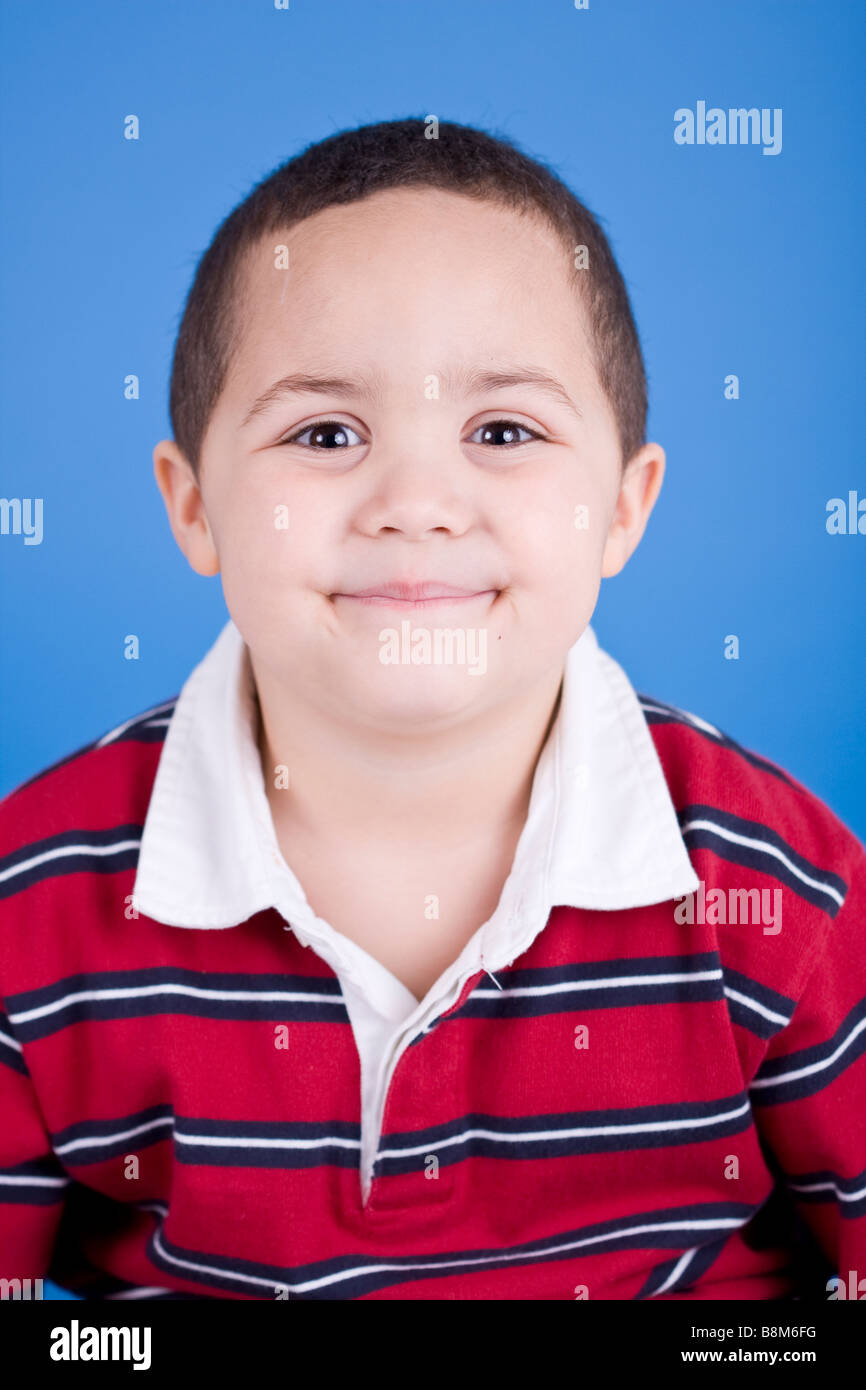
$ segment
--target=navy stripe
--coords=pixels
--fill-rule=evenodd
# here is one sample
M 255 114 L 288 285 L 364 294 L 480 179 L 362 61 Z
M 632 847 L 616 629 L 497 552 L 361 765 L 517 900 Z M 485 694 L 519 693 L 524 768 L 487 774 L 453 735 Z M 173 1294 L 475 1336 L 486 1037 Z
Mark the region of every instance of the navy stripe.
M 205 972 L 161 966 L 141 970 L 97 972 L 66 977 L 41 988 L 6 997 L 10 1019 L 22 1044 L 55 1033 L 74 1023 L 162 1015 L 181 1015 L 224 1020 L 350 1023 L 338 977 L 266 973 L 252 974 Z M 250 998 L 216 998 L 185 992 L 194 990 L 254 995 Z M 112 998 L 111 991 L 133 992 Z M 295 993 L 309 998 L 290 998 Z
M 572 1112 L 503 1116 L 472 1112 L 442 1124 L 411 1131 L 383 1133 L 374 1165 L 374 1178 L 419 1172 L 429 1156 L 436 1156 L 440 1166 L 450 1166 L 473 1156 L 520 1161 L 583 1156 L 594 1153 L 627 1152 L 708 1142 L 749 1130 L 754 1118 L 746 1095 L 742 1092 L 719 1099 Z M 605 1133 L 611 1127 L 633 1128 L 633 1132 Z
M 47 1154 L 39 1158 L 0 1169 L 0 1205 L 31 1205 L 46 1206 L 64 1202 L 71 1179 L 54 1154 Z
M 697 1002 L 723 999 L 721 961 L 717 952 L 703 952 L 684 955 L 623 958 L 571 963 L 550 967 L 506 969 L 495 973 L 500 989 L 484 974 L 458 1010 L 448 1017 L 497 1018 L 535 1017 L 593 1009 L 671 1003 Z M 669 981 L 662 978 L 671 975 L 686 975 L 685 979 Z M 716 978 L 700 979 L 706 973 Z
M 173 707 L 167 710 L 159 712 L 137 722 L 106 742 L 98 741 L 98 746 L 103 747 L 112 744 L 130 741 L 138 743 L 161 743 L 165 740 L 173 711 Z
M 462 1005 L 435 1018 L 409 1045 L 414 1047 L 441 1024 L 457 1018 L 501 1019 L 552 1016 L 580 1011 L 673 1003 L 715 1002 L 724 999 L 722 962 L 717 952 L 703 952 L 686 955 L 623 958 L 586 962 L 573 962 L 552 967 L 525 967 L 496 971 L 496 984 L 484 971 Z M 686 979 L 664 980 L 665 975 L 686 975 Z
M 0 1063 L 21 1074 L 27 1076 L 29 1073 L 21 1051 L 21 1043 L 13 1029 L 5 1012 L 0 1006 Z
M 73 1124 L 51 1135 L 52 1147 L 68 1169 L 100 1162 L 169 1140 L 174 1142 L 174 1157 L 185 1164 L 249 1168 L 305 1169 L 325 1165 L 358 1168 L 361 1140 L 360 1125 L 346 1120 L 289 1122 L 211 1119 L 175 1115 L 171 1105 L 165 1104 L 108 1120 L 88 1120 Z
M 172 1105 L 162 1104 L 110 1120 L 88 1120 L 75 1123 L 49 1135 L 52 1148 L 68 1169 L 128 1153 L 135 1153 L 172 1137 L 174 1128 L 174 1114 Z
M 718 1258 L 731 1236 L 725 1235 L 718 1240 L 691 1250 L 684 1261 L 682 1255 L 676 1256 L 656 1266 L 635 1298 L 640 1300 L 658 1296 L 666 1296 L 690 1290 Z M 670 1278 L 681 1264 L 682 1266 L 675 1279 Z
M 688 849 L 707 848 L 718 857 L 775 879 L 806 901 L 835 917 L 848 891 L 848 885 L 840 876 L 828 870 L 820 868 L 794 849 L 783 837 L 763 823 L 746 819 L 712 806 L 696 804 L 681 808 L 677 813 L 682 835 Z M 752 843 L 742 844 L 730 836 L 746 837 Z M 700 827 L 691 823 L 698 821 L 705 822 Z
M 797 1001 L 727 966 L 723 966 L 725 993 L 732 1022 L 747 1029 L 762 1039 L 769 1039 L 787 1025 L 793 1015 Z
M 188 1249 L 169 1240 L 159 1225 L 149 1240 L 148 1256 L 156 1267 L 179 1278 L 232 1293 L 240 1293 L 273 1300 L 280 1288 L 288 1289 L 291 1300 L 355 1300 L 381 1290 L 419 1280 L 527 1265 L 578 1260 L 608 1250 L 688 1248 L 696 1236 L 714 1244 L 731 1235 L 752 1217 L 756 1207 L 734 1202 L 697 1204 L 638 1213 L 581 1227 L 507 1248 L 467 1249 L 431 1255 L 370 1256 L 363 1252 L 297 1266 L 284 1267 Z
M 489 1157 L 517 1162 L 659 1148 L 708 1142 L 745 1131 L 754 1121 L 747 1097 L 742 1093 L 720 1099 L 612 1109 L 505 1116 L 472 1112 L 445 1123 L 416 1130 L 386 1133 L 381 1137 L 373 1176 L 419 1173 L 431 1155 L 447 1167 L 473 1157 Z M 51 1135 L 52 1149 L 68 1169 L 99 1162 L 171 1139 L 179 1163 L 245 1168 L 305 1169 L 319 1166 L 358 1167 L 361 1138 L 360 1124 L 341 1120 L 280 1122 L 177 1116 L 166 1103 L 109 1120 L 83 1120 Z
M 643 692 L 636 692 L 647 725 L 673 723 L 686 727 L 706 740 L 737 754 L 751 765 L 794 787 L 794 782 L 788 773 L 764 757 L 748 749 L 714 726 L 704 727 L 709 721 L 698 722 L 695 716 Z
M 178 1117 L 175 1127 L 175 1155 L 178 1161 L 193 1165 L 266 1169 L 306 1169 L 324 1166 L 358 1169 L 361 1143 L 361 1125 L 348 1121 L 309 1121 L 299 1122 L 203 1120 Z M 213 1137 L 223 1141 L 218 1147 L 205 1142 Z M 267 1141 L 278 1141 L 275 1147 L 267 1146 Z
M 767 1106 L 797 1100 L 816 1094 L 828 1086 L 866 1052 L 866 997 L 852 1008 L 831 1037 L 821 1042 L 786 1055 L 768 1059 L 760 1066 L 750 1087 L 750 1095 L 754 1105 Z
M 827 1169 L 811 1173 L 784 1176 L 785 1181 L 795 1200 L 808 1203 L 832 1203 L 836 1205 L 843 1219 L 857 1219 L 866 1216 L 866 1168 L 849 1178 Z
M 24 1042 L 51 1035 L 76 1022 L 164 1015 L 180 1015 L 227 1020 L 349 1023 L 349 1019 L 338 978 L 265 973 L 253 974 L 205 972 L 163 966 L 139 970 L 102 972 L 66 977 L 41 988 L 8 997 L 16 1032 L 7 1024 L 9 1036 Z M 443 1022 L 456 1018 L 497 1019 L 550 1016 L 592 1009 L 673 1003 L 726 1001 L 732 1019 L 765 1040 L 787 1024 L 793 1012 L 795 1001 L 723 965 L 717 952 L 703 952 L 685 956 L 647 957 L 499 971 L 500 990 L 483 974 L 461 1007 L 439 1017 L 411 1041 L 414 1046 Z M 27 1072 L 19 1051 L 3 1045 L 3 1019 L 0 1015 L 0 1059 L 21 1072 Z M 220 999 L 179 992 L 187 989 L 262 996 Z M 154 992 L 109 998 L 109 992 L 118 990 Z M 267 998 L 269 994 L 316 996 L 312 999 Z M 664 981 L 664 975 L 687 975 L 685 980 Z M 26 1017 L 37 1009 L 43 1011 L 38 1017 Z
M 142 832 L 141 823 L 130 823 L 103 829 L 72 829 L 22 846 L 0 859 L 0 899 L 8 898 L 43 880 L 75 873 L 110 874 L 136 868 Z

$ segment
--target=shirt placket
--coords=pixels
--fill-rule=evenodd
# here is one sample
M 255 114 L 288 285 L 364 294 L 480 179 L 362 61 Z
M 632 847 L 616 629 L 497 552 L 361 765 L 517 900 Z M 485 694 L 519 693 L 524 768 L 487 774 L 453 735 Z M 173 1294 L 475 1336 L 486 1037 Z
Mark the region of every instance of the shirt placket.
M 377 1115 L 377 1145 L 371 1173 L 361 1177 L 365 1216 L 374 1219 L 407 1210 L 437 1206 L 453 1198 L 456 1150 L 447 1120 L 431 1126 L 430 1116 L 444 1114 L 450 1118 L 461 1111 L 457 1102 L 462 1055 L 456 1046 L 435 1046 L 433 1035 L 461 1005 L 485 972 L 477 969 L 458 978 L 449 991 L 396 1037 L 388 1055 Z

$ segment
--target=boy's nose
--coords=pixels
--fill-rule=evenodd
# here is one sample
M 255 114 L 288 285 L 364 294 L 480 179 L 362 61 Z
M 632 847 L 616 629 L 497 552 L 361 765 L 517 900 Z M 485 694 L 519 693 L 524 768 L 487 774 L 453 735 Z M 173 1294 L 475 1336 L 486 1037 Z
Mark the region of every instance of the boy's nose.
M 461 534 L 471 526 L 476 504 L 468 487 L 460 484 L 453 469 L 431 454 L 421 458 L 404 451 L 400 457 L 381 462 L 381 467 L 375 470 L 368 498 L 360 505 L 356 522 L 366 532 L 397 531 L 412 540 L 434 532 Z

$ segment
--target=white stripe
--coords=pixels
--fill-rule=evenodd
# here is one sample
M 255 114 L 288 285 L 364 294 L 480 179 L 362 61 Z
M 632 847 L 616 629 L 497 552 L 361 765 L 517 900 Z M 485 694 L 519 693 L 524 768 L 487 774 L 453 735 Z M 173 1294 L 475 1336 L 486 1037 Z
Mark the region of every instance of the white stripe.
M 193 1270 L 199 1273 L 210 1274 L 241 1281 L 248 1284 L 262 1286 L 271 1290 L 275 1290 L 280 1287 L 295 1287 L 282 1284 L 278 1281 L 242 1274 L 233 1273 L 229 1275 L 227 1271 L 211 1266 L 179 1258 L 170 1254 L 163 1248 L 158 1231 L 154 1236 L 154 1246 L 165 1261 L 178 1267 Z
M 141 1210 L 158 1212 L 164 1218 L 168 1215 L 168 1204 L 163 1202 L 154 1200 L 155 1201 L 145 1201 L 134 1204 Z
M 117 1300 L 147 1298 L 150 1298 L 174 1291 L 161 1287 L 152 1287 L 142 1286 L 135 1289 L 106 1294 L 104 1298 Z
M 92 1002 L 101 999 L 141 998 L 169 994 L 211 999 L 280 1002 L 342 1002 L 342 996 L 328 996 L 300 991 L 222 991 L 178 984 L 159 984 L 150 986 L 108 988 L 100 990 L 82 991 L 66 995 L 56 1001 L 18 1013 L 8 1015 L 10 1021 L 17 1025 L 57 1012 L 73 1002 L 84 1001 Z
M 560 1139 L 677 1131 L 710 1126 L 745 1114 L 751 1108 L 748 1101 L 740 1107 L 703 1118 L 699 1118 L 615 1125 L 585 1126 L 568 1129 L 553 1129 L 515 1133 L 503 1133 L 487 1129 L 470 1129 L 450 1138 L 411 1147 L 387 1150 L 379 1149 L 377 1158 L 405 1157 L 420 1154 L 438 1153 L 441 1149 L 460 1144 L 467 1138 L 486 1138 L 505 1143 L 520 1143 L 550 1139 Z
M 175 1131 L 175 1141 L 201 1146 L 246 1149 L 303 1149 L 308 1150 L 328 1146 L 335 1146 L 360 1151 L 360 1141 L 330 1136 L 311 1139 L 252 1138 L 225 1136 L 213 1136 L 182 1133 Z
M 171 1264 L 204 1273 L 214 1274 L 222 1278 L 266 1287 L 270 1289 L 288 1288 L 290 1292 L 307 1292 L 363 1275 L 384 1272 L 407 1272 L 411 1270 L 442 1270 L 464 1267 L 481 1266 L 508 1261 L 527 1262 L 553 1254 L 563 1253 L 587 1246 L 634 1235 L 668 1231 L 717 1231 L 743 1226 L 743 1221 L 732 1218 L 724 1220 L 656 1223 L 626 1228 L 600 1235 L 528 1252 L 500 1253 L 489 1256 L 450 1260 L 429 1260 L 397 1265 L 385 1263 L 362 1265 L 300 1284 L 290 1285 L 282 1281 L 258 1277 L 201 1264 L 169 1255 L 162 1245 L 158 1233 L 154 1236 L 154 1244 L 161 1256 Z
M 726 987 L 725 994 L 739 1003 L 750 1008 L 770 1021 L 778 1022 L 784 1025 L 790 1021 L 790 1015 L 782 1015 L 772 1010 L 734 989 Z
M 522 1132 L 513 1135 L 487 1129 L 470 1129 L 450 1138 L 409 1148 L 379 1149 L 377 1158 L 404 1157 L 433 1152 L 462 1143 L 469 1138 L 479 1137 L 514 1143 L 606 1135 L 653 1133 L 706 1127 L 745 1114 L 750 1107 L 748 1101 L 742 1107 L 703 1118 Z M 337 1147 L 359 1151 L 361 1141 L 329 1135 L 309 1139 L 236 1136 L 216 1136 L 181 1132 L 174 1129 L 174 1142 L 207 1147 L 247 1150 L 312 1150 L 327 1147 Z M 168 1116 L 126 1131 L 107 1133 L 102 1136 L 91 1136 L 55 1146 L 55 1153 L 64 1154 L 77 1149 L 104 1146 L 172 1122 Z
M 104 746 L 125 731 L 137 724 L 146 722 L 149 717 L 172 707 L 177 701 L 169 700 L 155 706 L 151 709 L 129 719 L 105 734 L 95 743 L 95 748 Z
M 719 836 L 732 842 L 754 847 L 780 860 L 802 881 L 818 889 L 834 899 L 841 907 L 845 898 L 833 888 L 810 877 L 801 870 L 778 848 L 760 840 L 739 834 L 708 820 L 695 820 L 682 827 L 683 834 L 694 828 L 708 829 Z
M 651 1297 L 656 1297 L 667 1291 L 678 1279 L 685 1268 L 692 1260 L 696 1252 L 697 1246 L 684 1252 L 670 1273 L 668 1277 L 660 1287 L 652 1293 Z
M 688 722 L 720 739 L 725 738 L 719 729 L 695 715 L 672 706 L 667 709 L 656 704 L 641 701 L 641 709 L 665 715 L 669 715 L 673 712 Z
M 866 1026 L 866 1017 L 857 1024 L 849 1035 L 829 1057 L 823 1060 L 790 1072 L 784 1073 L 776 1076 L 759 1079 L 752 1082 L 750 1089 L 777 1085 L 818 1073 L 832 1065 L 853 1042 Z
M 166 983 L 152 986 L 120 987 L 78 992 L 66 995 L 56 1001 L 7 1016 L 16 1026 L 58 1011 L 75 1002 L 105 999 L 139 998 L 170 994 L 226 1001 L 303 1002 L 341 1002 L 342 996 L 296 991 L 215 990 L 177 984 Z M 709 980 L 721 978 L 722 970 L 636 976 L 575 983 L 559 983 L 547 986 L 517 987 L 500 991 L 505 995 L 515 996 L 566 993 L 585 988 L 603 988 L 658 983 L 671 983 L 692 980 Z M 500 992 L 489 989 L 476 988 L 472 995 L 484 998 L 498 998 Z
M 0 882 L 24 872 L 32 867 L 61 857 L 74 855 L 84 852 L 100 855 L 107 855 L 117 853 L 127 849 L 140 846 L 140 840 L 125 840 L 112 845 L 104 846 L 89 845 L 85 843 L 57 848 L 53 850 L 44 852 L 31 858 L 0 873 Z
M 325 1146 L 336 1146 L 360 1151 L 360 1141 L 329 1136 L 306 1140 L 212 1136 L 182 1133 L 174 1130 L 174 1120 L 169 1116 L 165 1116 L 124 1131 L 115 1131 L 73 1140 L 61 1145 L 56 1145 L 54 1151 L 59 1155 L 82 1149 L 104 1146 L 145 1133 L 161 1126 L 172 1126 L 175 1142 L 219 1148 L 258 1149 L 314 1149 Z
M 12 1038 L 1 1032 L 0 1033 L 0 1041 L 12 1049 L 22 1054 L 22 1046 L 16 1039 Z
M 722 977 L 722 969 L 702 971 L 635 975 L 555 983 L 548 985 L 505 988 L 500 990 L 503 997 L 536 996 L 560 993 L 569 993 L 584 989 L 628 987 L 642 985 L 718 979 Z M 473 998 L 500 998 L 500 992 L 477 986 L 472 993 Z
M 824 1181 L 811 1184 L 788 1183 L 792 1190 L 800 1192 L 812 1192 L 824 1190 L 832 1190 L 839 1201 L 856 1202 L 866 1197 L 866 1186 L 852 1193 L 844 1192 L 833 1181 Z
M 58 1187 L 67 1185 L 72 1179 L 67 1178 L 47 1177 L 7 1176 L 0 1175 L 0 1184 L 10 1186 L 29 1186 Z
M 173 1127 L 173 1120 L 171 1116 L 166 1116 L 143 1124 L 125 1131 L 118 1131 L 100 1136 L 87 1137 L 54 1146 L 54 1152 L 59 1155 L 68 1153 L 83 1148 L 104 1146 L 118 1140 L 130 1138 L 147 1132 L 159 1126 L 169 1125 Z

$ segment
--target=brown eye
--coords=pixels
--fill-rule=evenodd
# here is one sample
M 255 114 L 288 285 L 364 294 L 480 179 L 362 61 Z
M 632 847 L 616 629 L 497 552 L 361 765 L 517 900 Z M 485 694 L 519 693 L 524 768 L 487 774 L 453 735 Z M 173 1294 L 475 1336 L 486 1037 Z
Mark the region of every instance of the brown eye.
M 298 444 L 315 449 L 341 449 L 353 446 L 363 442 L 354 430 L 343 422 L 326 420 L 316 422 L 281 442 L 285 444 Z
M 531 439 L 540 439 L 541 435 L 518 422 L 506 419 L 485 422 L 477 427 L 470 439 L 479 433 L 482 437 L 475 442 L 496 447 L 506 447 L 527 442 Z

